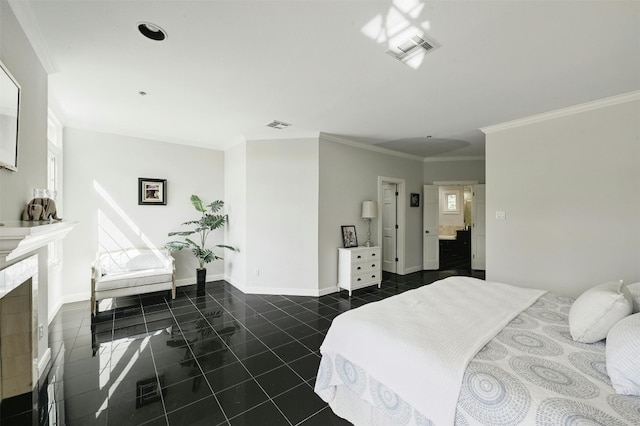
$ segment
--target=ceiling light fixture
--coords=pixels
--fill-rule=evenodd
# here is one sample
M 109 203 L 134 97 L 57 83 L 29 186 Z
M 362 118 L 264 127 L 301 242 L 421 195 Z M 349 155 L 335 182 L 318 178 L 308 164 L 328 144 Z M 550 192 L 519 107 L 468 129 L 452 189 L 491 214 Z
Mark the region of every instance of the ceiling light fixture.
M 439 46 L 436 42 L 426 37 L 427 36 L 420 32 L 411 37 L 398 43 L 396 47 L 392 47 L 387 50 L 387 54 L 402 62 L 407 62 L 412 57 L 419 53 L 425 54 L 430 52 Z
M 291 124 L 283 122 L 276 120 L 275 120 L 270 123 L 266 125 L 269 127 L 273 127 L 272 128 L 281 130 L 291 126 Z
M 163 29 L 156 25 L 148 22 L 140 22 L 137 27 L 141 34 L 148 38 L 152 40 L 158 41 L 162 41 L 167 37 L 167 33 Z

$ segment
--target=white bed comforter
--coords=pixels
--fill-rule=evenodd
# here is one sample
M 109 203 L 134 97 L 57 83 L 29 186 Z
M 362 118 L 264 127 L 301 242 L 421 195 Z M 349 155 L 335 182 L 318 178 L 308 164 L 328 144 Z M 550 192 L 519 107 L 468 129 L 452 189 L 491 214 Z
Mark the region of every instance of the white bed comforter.
M 357 382 L 358 368 L 392 391 L 436 425 L 453 425 L 462 380 L 466 366 L 476 353 L 517 315 L 536 301 L 545 291 L 522 288 L 465 277 L 450 277 L 411 291 L 343 313 L 335 318 L 320 349 L 323 356 L 347 360 L 349 367 L 344 374 Z M 323 400 L 330 403 L 335 393 L 335 386 L 340 382 L 324 383 L 316 380 L 316 391 Z M 363 398 L 369 399 L 363 390 Z

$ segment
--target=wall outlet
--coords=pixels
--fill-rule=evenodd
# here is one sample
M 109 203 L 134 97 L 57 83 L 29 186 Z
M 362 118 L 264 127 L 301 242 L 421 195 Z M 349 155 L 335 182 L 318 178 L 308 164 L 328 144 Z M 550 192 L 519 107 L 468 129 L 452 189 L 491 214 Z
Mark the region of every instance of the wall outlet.
M 495 216 L 496 219 L 499 220 L 504 220 L 506 219 L 506 215 L 505 211 L 496 211 Z
M 43 324 L 39 324 L 38 329 L 39 340 L 40 338 L 41 340 L 44 336 L 44 328 Z

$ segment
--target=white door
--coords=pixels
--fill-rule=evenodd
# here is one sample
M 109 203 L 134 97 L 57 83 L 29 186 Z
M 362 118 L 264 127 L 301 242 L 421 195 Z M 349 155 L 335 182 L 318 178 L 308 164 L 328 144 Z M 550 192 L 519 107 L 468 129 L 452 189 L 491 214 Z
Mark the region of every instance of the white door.
M 472 210 L 473 224 L 471 234 L 471 243 L 472 257 L 471 264 L 473 270 L 485 270 L 486 266 L 485 248 L 486 242 L 486 189 L 484 185 L 473 185 L 472 202 Z
M 397 264 L 396 260 L 397 256 L 397 184 L 393 183 L 384 183 L 382 187 L 382 255 L 383 257 L 382 270 L 388 272 L 397 273 Z
M 424 185 L 423 192 L 424 201 L 423 206 L 423 270 L 435 270 L 439 269 L 439 240 L 438 236 L 439 232 L 439 187 L 434 185 Z

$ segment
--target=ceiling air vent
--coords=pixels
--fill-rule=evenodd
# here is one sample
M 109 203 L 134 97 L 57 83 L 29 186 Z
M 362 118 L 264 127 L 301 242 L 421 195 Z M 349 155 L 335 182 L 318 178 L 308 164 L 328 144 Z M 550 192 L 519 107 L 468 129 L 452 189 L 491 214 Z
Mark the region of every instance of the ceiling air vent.
M 419 33 L 401 43 L 397 47 L 393 47 L 387 50 L 387 53 L 393 57 L 405 63 L 410 58 L 419 53 L 425 54 L 430 52 L 440 46 L 432 40 L 428 39 L 424 34 Z
M 271 127 L 275 129 L 280 129 L 278 130 L 284 129 L 292 125 L 290 124 L 276 120 L 275 120 L 270 123 L 266 125 L 269 127 Z

